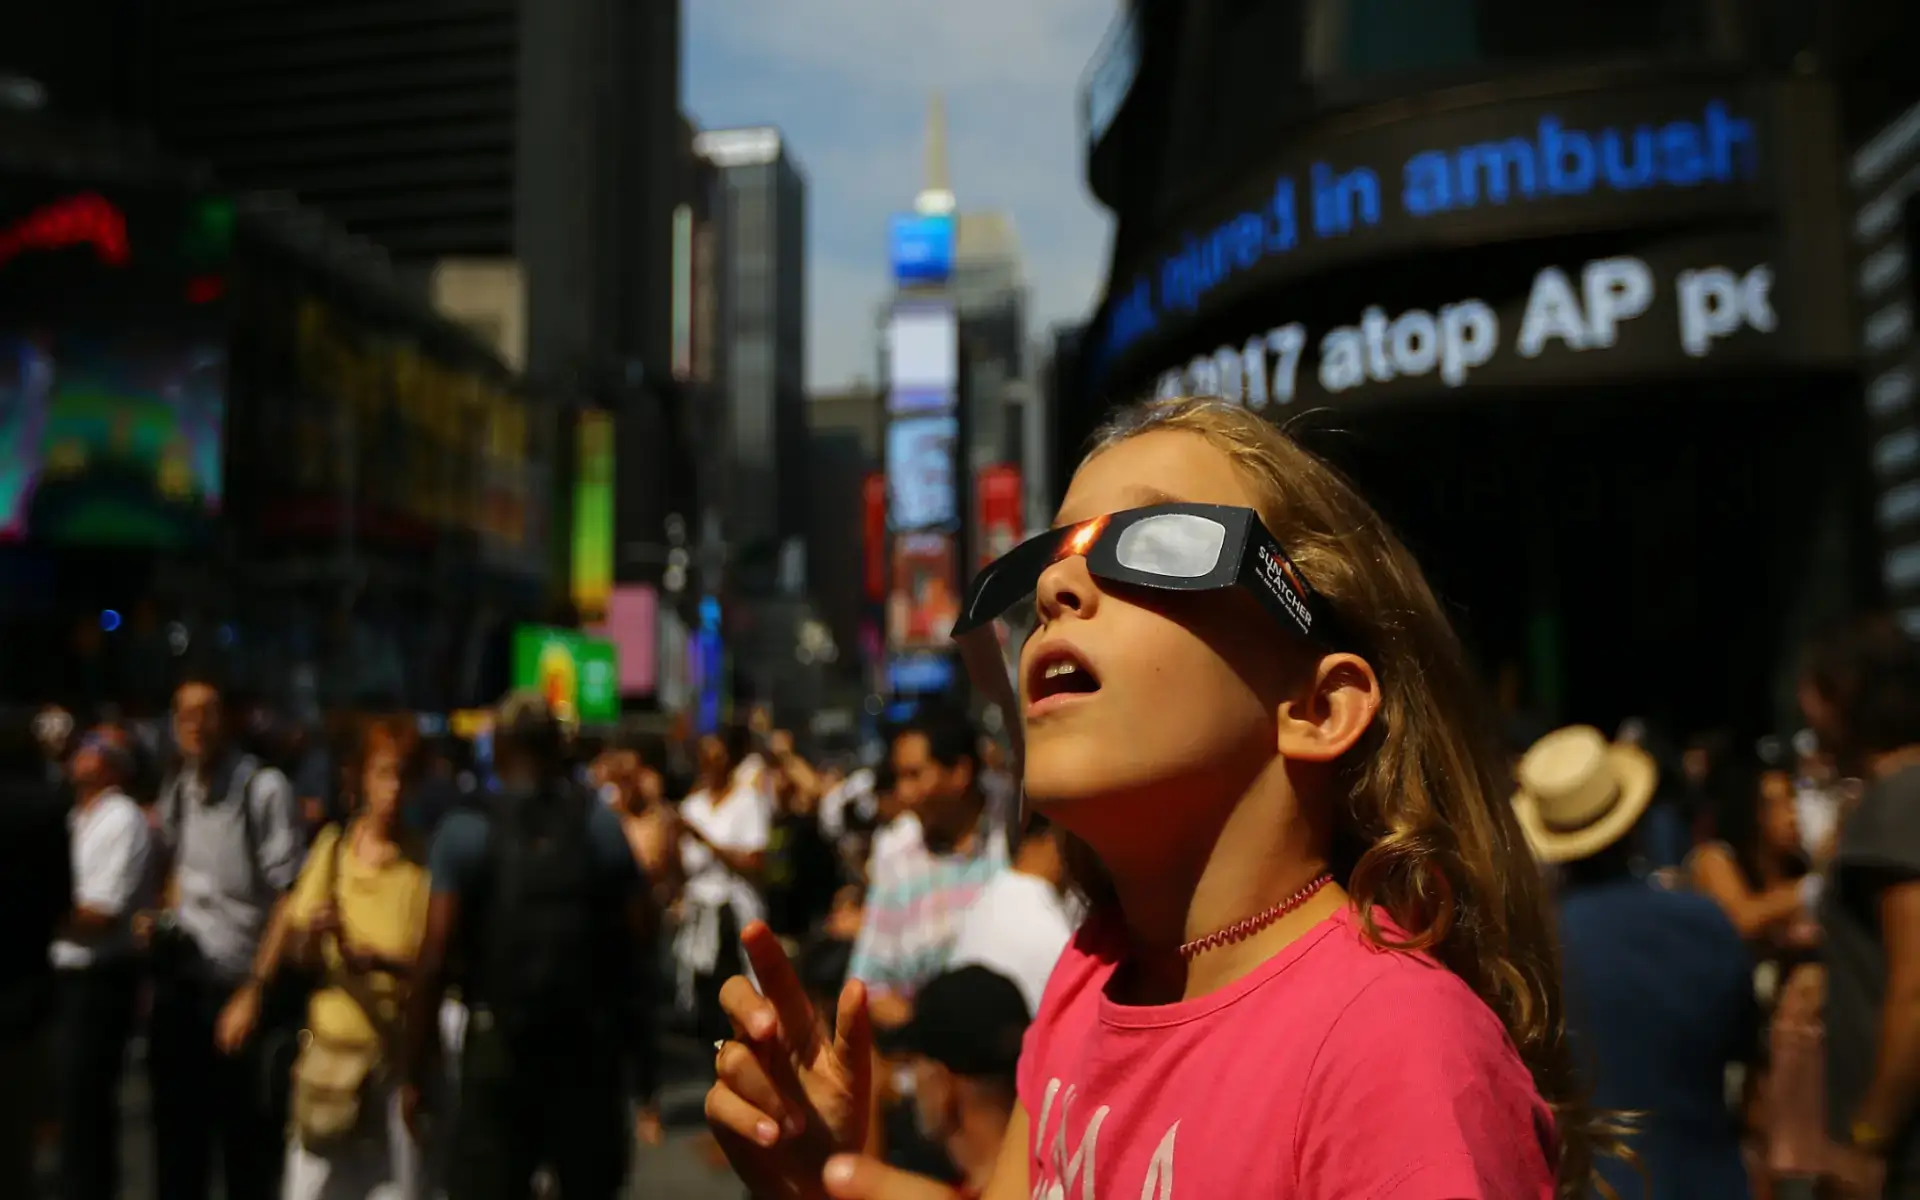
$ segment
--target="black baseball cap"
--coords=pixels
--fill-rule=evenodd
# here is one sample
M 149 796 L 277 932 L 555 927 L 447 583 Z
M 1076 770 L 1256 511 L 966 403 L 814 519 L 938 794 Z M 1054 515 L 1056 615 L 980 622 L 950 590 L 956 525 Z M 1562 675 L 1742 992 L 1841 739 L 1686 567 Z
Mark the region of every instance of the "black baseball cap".
M 984 966 L 974 965 L 951 970 L 926 984 L 915 997 L 912 1019 L 902 1032 L 900 1048 L 941 1064 L 954 1073 L 965 1078 L 1013 1080 L 1031 1014 L 1020 990 L 1010 979 Z

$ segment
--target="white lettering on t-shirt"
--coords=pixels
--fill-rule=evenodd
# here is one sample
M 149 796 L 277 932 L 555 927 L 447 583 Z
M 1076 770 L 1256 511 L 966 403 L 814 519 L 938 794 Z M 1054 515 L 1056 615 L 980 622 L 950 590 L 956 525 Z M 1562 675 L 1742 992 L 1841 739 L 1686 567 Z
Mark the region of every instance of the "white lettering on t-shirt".
M 1070 1156 L 1067 1133 L 1077 1089 L 1055 1078 L 1049 1081 L 1044 1093 L 1039 1119 L 1033 1130 L 1033 1152 L 1040 1168 L 1030 1193 L 1030 1200 L 1072 1200 L 1078 1182 L 1078 1200 L 1096 1200 L 1097 1152 L 1099 1132 L 1111 1110 L 1105 1104 L 1095 1109 Z M 1141 1200 L 1174 1200 L 1174 1148 L 1180 1122 L 1176 1120 L 1167 1130 L 1149 1160 L 1139 1193 Z M 1049 1154 L 1042 1147 L 1048 1147 L 1048 1133 L 1057 1103 L 1059 1122 L 1053 1129 Z

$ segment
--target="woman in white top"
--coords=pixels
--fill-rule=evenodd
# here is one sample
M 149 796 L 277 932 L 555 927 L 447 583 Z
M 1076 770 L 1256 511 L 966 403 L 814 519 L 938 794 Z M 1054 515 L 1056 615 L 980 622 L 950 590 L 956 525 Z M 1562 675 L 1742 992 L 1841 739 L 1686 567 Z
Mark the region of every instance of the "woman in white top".
M 674 948 L 682 999 L 691 1001 L 701 1038 L 712 1042 L 731 1036 L 731 1026 L 718 1001 L 721 983 L 742 968 L 737 935 L 742 928 L 766 915 L 757 884 L 769 838 L 772 813 L 766 794 L 742 768 L 748 744 L 745 729 L 730 729 L 723 735 L 710 735 L 700 741 L 700 787 L 681 803 L 680 855 L 685 877 L 683 917 Z

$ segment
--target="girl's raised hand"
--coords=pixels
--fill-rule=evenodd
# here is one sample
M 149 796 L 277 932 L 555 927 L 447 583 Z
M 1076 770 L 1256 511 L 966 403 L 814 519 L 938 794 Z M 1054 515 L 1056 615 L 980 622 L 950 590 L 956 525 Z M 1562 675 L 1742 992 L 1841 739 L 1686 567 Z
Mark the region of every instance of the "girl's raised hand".
M 765 923 L 755 922 L 742 933 L 741 942 L 762 990 L 741 976 L 728 980 L 720 997 L 735 1034 L 719 1048 L 716 1064 L 717 1081 L 708 1094 L 705 1109 L 708 1122 L 736 1173 L 756 1196 L 807 1198 L 826 1197 L 822 1171 L 832 1156 L 866 1147 L 873 1100 L 873 1046 L 863 985 L 850 980 L 840 995 L 835 1033 L 829 1037 L 775 935 Z

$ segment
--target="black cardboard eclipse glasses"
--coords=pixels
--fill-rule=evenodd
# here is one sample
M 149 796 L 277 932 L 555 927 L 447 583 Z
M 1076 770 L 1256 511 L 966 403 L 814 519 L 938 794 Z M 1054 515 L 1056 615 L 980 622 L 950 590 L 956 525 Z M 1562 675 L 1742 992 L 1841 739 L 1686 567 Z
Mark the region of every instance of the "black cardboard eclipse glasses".
M 952 632 L 956 639 L 992 622 L 1033 594 L 1043 573 L 1056 561 L 1082 555 L 1092 576 L 1121 583 L 1166 591 L 1216 590 L 1237 585 L 1245 587 L 1286 627 L 1305 637 L 1325 639 L 1329 618 L 1324 600 L 1308 586 L 1282 547 L 1251 508 L 1192 503 L 1168 503 L 1121 511 L 1048 531 L 1025 542 L 984 568 L 971 584 Z

